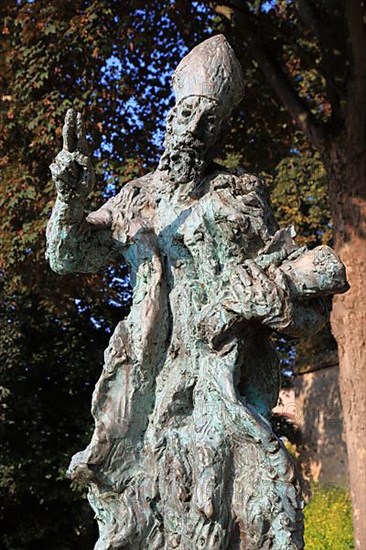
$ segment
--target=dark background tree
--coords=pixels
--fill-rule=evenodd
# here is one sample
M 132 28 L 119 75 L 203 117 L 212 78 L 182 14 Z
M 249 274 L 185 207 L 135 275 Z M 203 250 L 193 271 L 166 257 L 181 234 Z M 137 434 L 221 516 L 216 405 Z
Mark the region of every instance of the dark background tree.
M 0 354 L 5 357 L 0 366 L 4 448 L 0 452 L 0 489 L 2 495 L 0 544 L 13 550 L 59 544 L 59 548 L 85 548 L 94 537 L 90 513 L 77 492 L 72 497 L 62 473 L 71 455 L 85 445 L 91 425 L 89 410 L 92 387 L 103 363 L 100 354 L 111 328 L 127 311 L 128 298 L 123 265 L 94 276 L 53 276 L 44 259 L 44 231 L 55 195 L 47 168 L 60 147 L 62 119 L 71 105 L 84 112 L 98 178 L 98 187 L 89 206 L 93 208 L 127 181 L 154 167 L 161 147 L 165 113 L 172 103 L 170 76 L 185 51 L 216 30 L 224 31 L 240 55 L 247 82 L 246 99 L 235 113 L 225 148 L 217 153 L 220 161 L 228 165 L 241 164 L 264 177 L 272 187 L 273 204 L 283 220 L 294 219 L 301 238 L 313 243 L 328 242 L 332 234 L 326 207 L 325 174 L 321 159 L 333 179 L 330 163 L 337 150 L 327 156 L 321 146 L 316 157 L 312 146 L 313 135 L 327 135 L 326 145 L 334 135 L 340 154 L 353 149 L 340 114 L 348 113 L 345 95 L 351 68 L 342 9 L 328 17 L 338 34 L 325 30 L 321 39 L 304 25 L 293 2 L 239 2 L 224 6 L 224 17 L 216 15 L 223 10 L 204 1 L 134 0 L 37 0 L 33 2 L 8 0 L 0 4 L 2 31 L 0 50 L 0 141 L 1 161 L 0 200 L 3 213 L 1 220 L 2 331 Z M 355 266 L 354 299 L 362 306 L 357 289 L 357 257 L 353 265 L 354 238 L 363 244 L 360 226 L 358 234 L 348 223 L 345 262 Z M 278 86 L 266 64 L 274 61 L 284 89 L 285 109 L 274 92 Z M 339 215 L 340 204 L 336 213 L 336 230 L 345 222 Z M 356 319 L 352 338 L 360 338 Z M 268 54 L 263 59 L 255 55 L 259 48 Z M 338 174 L 346 169 L 343 158 Z M 354 206 L 360 197 L 350 200 Z M 341 239 L 337 247 L 343 253 Z M 15 517 L 24 518 L 16 524 Z
M 1 417 L 0 437 L 2 442 L 0 454 L 0 491 L 1 547 L 7 549 L 32 548 L 92 548 L 95 538 L 95 528 L 93 518 L 85 501 L 80 498 L 80 490 L 71 491 L 65 474 L 71 454 L 85 445 L 86 420 L 91 424 L 89 409 L 91 388 L 96 380 L 102 363 L 102 351 L 106 343 L 107 331 L 103 328 L 96 328 L 90 320 L 89 311 L 79 312 L 74 305 L 74 314 L 56 315 L 36 305 L 36 296 L 24 293 L 2 303 L 0 330 L 1 376 L 2 387 L 0 391 Z

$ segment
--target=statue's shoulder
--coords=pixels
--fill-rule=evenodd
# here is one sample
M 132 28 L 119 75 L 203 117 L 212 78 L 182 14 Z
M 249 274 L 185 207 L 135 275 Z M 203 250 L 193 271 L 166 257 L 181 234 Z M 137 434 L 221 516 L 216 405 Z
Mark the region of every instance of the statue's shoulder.
M 267 201 L 267 189 L 264 183 L 257 175 L 250 173 L 243 168 L 226 169 L 225 167 L 217 166 L 210 176 L 210 191 L 212 192 L 223 190 L 236 197 L 240 197 L 248 195 L 258 196 Z
M 118 228 L 123 230 L 125 234 L 129 233 L 131 235 L 134 231 L 130 228 L 133 227 L 135 232 L 139 226 L 149 227 L 149 220 L 152 220 L 154 215 L 155 199 L 153 191 L 153 186 L 154 174 L 150 173 L 130 181 L 123 185 L 122 189 L 118 194 L 111 198 L 100 208 L 87 216 L 87 221 L 96 226 Z
M 131 180 L 123 185 L 119 193 L 110 199 L 106 204 L 106 206 L 119 210 L 142 210 L 146 204 L 151 204 L 154 199 L 154 187 L 153 183 L 154 179 L 154 173 L 152 172 L 138 178 Z
M 258 220 L 260 220 L 264 228 L 272 234 L 278 229 L 278 225 L 275 219 L 269 204 L 267 187 L 264 183 L 257 175 L 250 173 L 242 168 L 237 168 L 229 170 L 219 166 L 216 171 L 211 172 L 208 192 L 206 196 L 210 205 L 216 205 L 216 209 L 222 212 L 230 210 L 237 213 L 238 220 L 242 220 L 243 215 L 248 220 L 250 219 L 255 220 L 253 227 L 258 225 Z

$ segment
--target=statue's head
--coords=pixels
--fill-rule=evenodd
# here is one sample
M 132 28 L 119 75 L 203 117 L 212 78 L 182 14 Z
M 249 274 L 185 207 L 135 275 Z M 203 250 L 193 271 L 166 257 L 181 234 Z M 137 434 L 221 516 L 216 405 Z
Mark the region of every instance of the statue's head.
M 173 75 L 173 87 L 176 98 L 176 106 L 168 113 L 166 135 L 164 144 L 165 150 L 160 161 L 159 168 L 166 171 L 171 179 L 178 183 L 183 183 L 197 180 L 202 176 L 207 165 L 211 160 L 211 153 L 220 133 L 222 126 L 229 118 L 232 111 L 242 99 L 244 92 L 244 79 L 240 65 L 232 49 L 223 35 L 218 35 L 207 40 L 197 46 L 181 61 Z

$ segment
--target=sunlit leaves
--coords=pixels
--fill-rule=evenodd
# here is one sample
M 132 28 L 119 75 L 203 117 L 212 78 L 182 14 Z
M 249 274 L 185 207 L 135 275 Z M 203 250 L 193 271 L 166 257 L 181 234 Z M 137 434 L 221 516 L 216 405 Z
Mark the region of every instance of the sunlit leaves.
M 283 159 L 276 168 L 272 184 L 271 194 L 272 204 L 276 212 L 277 218 L 283 226 L 293 224 L 298 234 L 298 242 L 313 246 L 319 244 L 330 244 L 332 234 L 331 217 L 328 203 L 327 184 L 327 176 L 318 154 L 312 154 L 307 151 L 294 151 L 291 155 Z

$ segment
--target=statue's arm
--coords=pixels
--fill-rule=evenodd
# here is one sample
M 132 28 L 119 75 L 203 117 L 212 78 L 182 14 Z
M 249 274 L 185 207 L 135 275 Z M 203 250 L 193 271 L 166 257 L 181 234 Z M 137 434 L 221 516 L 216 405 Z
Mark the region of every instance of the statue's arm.
M 237 304 L 237 310 L 244 319 L 256 321 L 276 331 L 295 337 L 310 335 L 318 331 L 329 318 L 328 297 L 332 295 L 346 290 L 346 285 L 344 268 L 336 254 L 328 247 L 318 247 L 311 251 L 305 251 L 297 258 L 288 260 L 277 266 L 270 265 L 268 269 L 264 269 L 253 260 L 247 261 L 232 274 L 232 291 L 231 296 Z M 319 263 L 322 263 L 322 270 L 319 270 Z
M 85 216 L 84 209 L 87 198 L 94 184 L 95 178 L 84 135 L 83 122 L 79 113 L 69 110 L 66 115 L 63 131 L 63 149 L 57 156 L 50 168 L 57 193 L 57 197 L 46 232 L 47 242 L 46 256 L 52 269 L 56 272 L 61 274 L 73 272 L 94 272 L 110 263 L 119 252 L 119 245 L 113 238 L 108 220 L 104 220 L 98 225 L 93 222 L 89 223 Z
M 225 340 L 226 336 L 242 326 L 243 322 L 255 322 L 292 337 L 300 337 L 316 333 L 329 318 L 328 297 L 334 294 L 345 292 L 348 288 L 343 265 L 333 250 L 328 247 L 322 246 L 310 251 L 303 252 L 298 258 L 286 260 L 279 265 L 271 265 L 266 269 L 260 266 L 260 260 L 247 260 L 242 264 L 231 268 L 221 279 L 221 285 L 215 287 L 215 301 L 202 310 L 200 325 L 207 340 L 215 347 Z
M 328 297 L 334 294 L 344 292 L 348 289 L 344 266 L 333 250 L 325 246 L 318 247 L 311 251 L 298 247 L 291 237 L 295 236 L 290 229 L 279 229 L 274 232 L 275 224 L 264 196 L 259 192 L 250 194 L 249 209 L 253 204 L 256 208 L 250 226 L 245 229 L 249 239 L 251 235 L 259 235 L 266 244 L 255 257 L 236 264 L 230 256 L 219 278 L 213 279 L 209 286 L 214 290 L 214 300 L 202 310 L 201 315 L 203 332 L 213 344 L 225 341 L 225 336 L 246 322 L 256 322 L 273 330 L 295 337 L 312 334 L 318 331 L 329 318 Z M 205 258 L 203 249 L 199 257 Z

